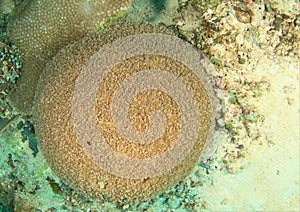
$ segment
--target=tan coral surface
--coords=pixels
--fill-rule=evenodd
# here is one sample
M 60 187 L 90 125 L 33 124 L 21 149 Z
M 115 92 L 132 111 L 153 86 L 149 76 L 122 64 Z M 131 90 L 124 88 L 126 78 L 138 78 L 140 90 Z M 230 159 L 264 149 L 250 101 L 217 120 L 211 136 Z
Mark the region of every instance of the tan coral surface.
M 42 74 L 37 87 L 34 109 L 34 126 L 44 155 L 49 164 L 60 177 L 89 195 L 115 202 L 133 202 L 142 200 L 165 191 L 186 177 L 193 169 L 198 164 L 201 152 L 213 129 L 214 113 L 212 98 L 205 71 L 206 67 L 199 64 L 199 54 L 189 45 L 190 51 L 196 54 L 191 54 L 186 50 L 184 42 L 176 37 L 168 35 L 169 40 L 164 39 L 164 44 L 156 43 L 163 34 L 151 39 L 145 39 L 146 35 L 159 35 L 159 33 L 172 34 L 165 29 L 147 24 L 120 22 L 115 26 L 101 31 L 61 50 L 47 66 Z M 168 43 L 176 38 L 183 46 L 174 51 L 175 56 L 185 52 L 190 63 L 183 63 L 159 54 L 169 48 L 177 48 Z M 140 33 L 139 39 L 149 42 L 146 46 L 137 41 L 130 45 L 126 42 L 107 48 L 107 52 L 100 51 L 115 40 L 120 41 L 120 37 L 135 41 Z M 101 67 L 109 67 L 113 60 L 119 58 L 124 60 L 105 72 Z M 154 51 L 140 55 L 133 50 L 152 49 L 154 45 Z M 96 76 L 104 75 L 100 82 L 91 80 Z M 96 85 L 97 97 L 93 97 L 93 93 L 89 93 Z M 135 126 L 132 132 L 126 134 L 126 130 L 132 126 L 131 122 Z M 197 61 L 196 71 L 190 68 Z M 124 59 L 124 52 L 129 55 L 134 55 Z M 111 152 L 115 152 L 116 157 L 110 157 Z M 79 91 L 84 87 L 88 88 L 85 92 Z M 130 105 L 127 113 L 126 105 L 128 101 Z M 142 158 L 148 166 L 142 166 Z M 89 79 L 86 83 L 82 75 Z M 173 162 L 177 165 L 168 168 Z M 93 125 L 94 115 L 97 123 Z M 82 115 L 86 111 L 91 111 L 86 115 Z M 103 142 L 107 145 L 109 150 L 102 144 Z M 92 120 L 86 118 L 92 115 Z M 158 53 L 154 52 L 160 47 Z M 125 122 L 130 117 L 131 121 Z M 187 150 L 184 146 L 190 146 Z M 154 162 L 161 158 L 160 162 Z

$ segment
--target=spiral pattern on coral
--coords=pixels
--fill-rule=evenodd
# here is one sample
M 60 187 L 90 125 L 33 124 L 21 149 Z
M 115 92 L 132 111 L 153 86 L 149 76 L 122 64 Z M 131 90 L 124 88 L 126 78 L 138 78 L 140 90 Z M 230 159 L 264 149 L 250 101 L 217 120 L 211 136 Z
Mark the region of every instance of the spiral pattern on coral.
M 213 129 L 214 113 L 213 93 L 207 81 L 207 60 L 195 49 L 190 45 L 167 31 L 155 26 L 126 23 L 122 23 L 112 28 L 102 31 L 68 47 L 60 52 L 47 66 L 40 79 L 36 93 L 34 112 L 35 128 L 45 157 L 56 173 L 75 187 L 93 196 L 110 199 L 114 201 L 138 201 L 162 192 L 174 185 L 189 174 L 197 164 Z
M 120 177 L 135 179 L 143 179 L 164 174 L 179 164 L 189 153 L 196 141 L 202 140 L 203 131 L 210 129 L 211 109 L 210 100 L 203 84 L 203 75 L 197 66 L 201 62 L 198 52 L 178 38 L 172 36 L 160 34 L 141 34 L 127 37 L 117 40 L 101 49 L 91 57 L 87 65 L 82 71 L 76 81 L 74 103 L 74 120 L 77 136 L 85 152 L 100 168 Z M 195 67 L 191 66 L 190 58 L 199 58 L 192 63 Z

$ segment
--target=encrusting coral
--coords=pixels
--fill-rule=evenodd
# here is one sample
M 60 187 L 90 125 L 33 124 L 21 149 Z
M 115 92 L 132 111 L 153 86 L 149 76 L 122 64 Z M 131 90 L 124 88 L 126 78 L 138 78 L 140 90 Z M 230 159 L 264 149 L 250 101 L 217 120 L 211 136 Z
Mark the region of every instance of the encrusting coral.
M 31 112 L 35 88 L 41 73 L 45 65 L 57 52 L 61 48 L 85 36 L 88 32 L 92 31 L 96 24 L 109 16 L 114 15 L 123 11 L 131 4 L 130 0 L 121 1 L 115 0 L 107 0 L 103 1 L 93 0 L 58 0 L 54 1 L 42 0 L 24 1 L 22 5 L 17 8 L 8 25 L 8 34 L 10 41 L 18 47 L 23 55 L 24 71 L 18 83 L 16 90 L 10 94 L 10 100 L 17 110 L 23 113 L 30 114 Z
M 158 54 L 140 54 L 124 58 L 123 52 L 135 52 L 135 48 L 145 50 L 158 47 L 167 52 L 176 55 L 179 60 L 184 54 L 191 62 L 195 61 L 199 66 L 199 55 L 186 55 L 185 50 L 171 46 L 164 40 L 147 40 L 145 36 L 160 34 L 160 38 L 170 38 L 169 43 L 177 39 L 184 47 L 187 44 L 165 29 L 147 24 L 128 23 L 120 20 L 114 27 L 107 28 L 83 39 L 61 50 L 47 65 L 40 78 L 36 91 L 33 120 L 37 136 L 46 159 L 59 176 L 75 187 L 85 192 L 89 195 L 116 202 L 133 202 L 142 200 L 164 191 L 177 183 L 188 175 L 198 163 L 201 152 L 210 136 L 213 129 L 214 111 L 209 86 L 204 79 L 205 75 L 200 68 L 195 74 L 189 66 L 174 59 Z M 114 156 L 105 153 L 105 149 L 101 145 L 107 146 L 122 158 L 130 158 L 134 161 L 150 160 L 168 155 L 164 163 L 153 164 L 152 168 L 142 169 L 137 165 L 130 169 L 132 163 L 125 163 L 120 160 L 111 160 Z M 88 91 L 96 87 L 96 93 L 94 97 L 85 91 L 81 93 L 76 91 L 78 82 L 80 89 L 86 85 Z M 109 46 L 107 54 L 102 52 L 105 46 L 129 37 L 123 45 Z M 141 42 L 150 42 L 150 46 L 139 46 L 139 42 L 129 48 L 129 43 L 138 40 L 138 35 L 142 35 Z M 114 66 L 105 73 L 100 70 L 111 65 L 113 60 L 117 60 L 123 57 L 123 61 Z M 170 169 L 164 170 L 170 163 L 174 163 L 185 154 L 180 163 Z M 149 143 L 138 135 L 148 134 L 153 140 Z M 89 77 L 92 72 L 97 74 L 91 77 L 87 85 L 81 77 Z M 87 116 L 91 116 L 98 122 L 94 125 L 85 117 L 88 110 Z M 135 133 L 125 134 L 129 125 L 133 126 Z M 105 145 L 97 139 L 98 132 L 104 138 Z M 95 83 L 90 81 L 103 74 L 103 78 Z M 173 156 L 168 150 L 177 148 L 178 153 Z M 185 145 L 194 144 L 188 151 L 183 151 Z M 175 48 L 175 52 L 170 52 L 168 48 Z M 165 115 L 163 119 L 158 119 L 162 116 L 158 111 Z M 153 170 L 163 173 L 155 175 Z M 127 117 L 131 124 L 126 124 Z M 190 46 L 193 52 L 197 51 Z

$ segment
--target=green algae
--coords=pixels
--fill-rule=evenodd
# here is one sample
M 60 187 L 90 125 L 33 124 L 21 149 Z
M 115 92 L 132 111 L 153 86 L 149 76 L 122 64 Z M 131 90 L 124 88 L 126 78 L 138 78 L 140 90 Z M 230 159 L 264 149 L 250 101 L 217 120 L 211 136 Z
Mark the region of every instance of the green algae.
M 19 130 L 17 127 L 17 122 L 21 122 L 20 117 L 11 127 L 0 135 L 0 147 L 1 151 L 0 158 L 0 162 L 1 166 L 0 171 L 0 186 L 1 190 L 0 195 L 0 211 L 7 211 L 11 210 L 16 211 L 24 211 L 29 208 L 34 209 L 35 210 L 38 205 L 45 205 L 41 208 L 44 210 L 46 205 L 50 204 L 54 205 L 61 204 L 60 198 L 55 196 L 49 187 L 47 187 L 48 183 L 46 179 L 47 176 L 51 176 L 51 178 L 56 179 L 55 175 L 54 175 L 44 159 L 39 153 L 34 157 L 32 149 L 31 149 L 28 141 L 23 142 L 23 129 Z
M 54 193 L 60 195 L 64 194 L 63 193 L 61 188 L 57 182 L 53 179 L 49 177 L 48 177 L 45 179 L 49 182 L 49 186 L 50 185 L 53 192 Z
M 6 29 L 10 15 L 8 14 L 6 14 L 0 13 L 0 42 L 5 42 L 7 39 L 7 34 Z

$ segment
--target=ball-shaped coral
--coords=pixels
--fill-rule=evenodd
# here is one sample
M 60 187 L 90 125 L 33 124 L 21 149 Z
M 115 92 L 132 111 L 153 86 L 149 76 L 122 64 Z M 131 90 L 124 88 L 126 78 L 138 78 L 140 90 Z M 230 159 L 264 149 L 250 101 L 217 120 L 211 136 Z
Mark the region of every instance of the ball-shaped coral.
M 189 174 L 198 163 L 201 154 L 213 128 L 214 112 L 212 92 L 205 78 L 205 67 L 203 63 L 204 58 L 192 47 L 164 29 L 150 25 L 120 22 L 116 26 L 103 30 L 61 50 L 47 66 L 42 74 L 37 87 L 34 108 L 34 123 L 37 135 L 46 159 L 59 176 L 75 187 L 90 195 L 115 201 L 139 201 L 164 191 L 174 185 Z

